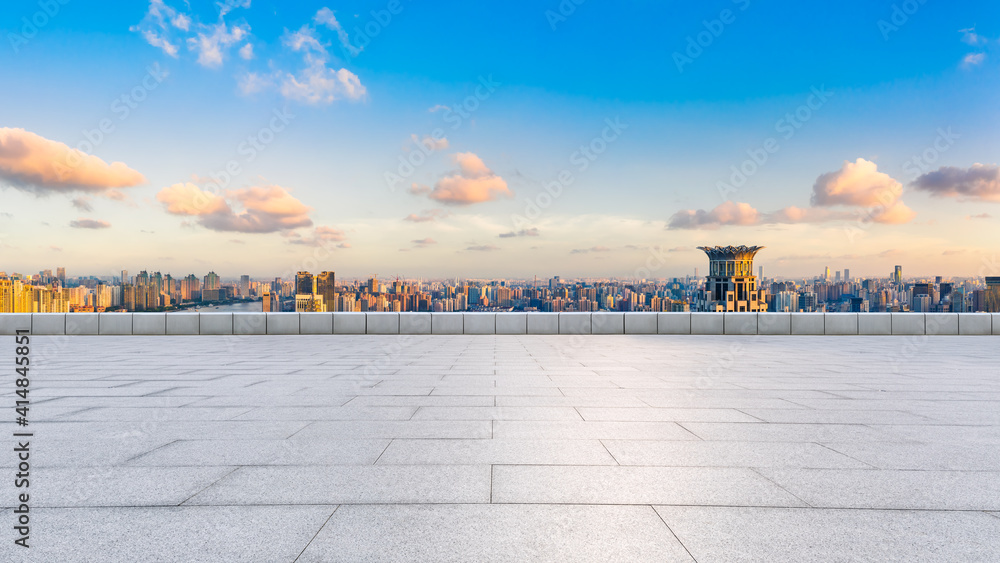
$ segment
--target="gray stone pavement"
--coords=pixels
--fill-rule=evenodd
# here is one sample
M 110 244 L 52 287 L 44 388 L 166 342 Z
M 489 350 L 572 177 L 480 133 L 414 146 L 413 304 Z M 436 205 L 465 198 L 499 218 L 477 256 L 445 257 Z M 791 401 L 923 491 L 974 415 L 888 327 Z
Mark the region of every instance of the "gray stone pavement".
M 0 423 L 8 445 L 0 456 L 3 486 L 0 561 L 764 561 L 1000 561 L 1000 352 L 992 339 L 975 337 L 461 336 L 169 336 L 33 337 L 31 355 L 31 549 L 14 546 L 13 376 L 3 378 Z M 13 357 L 13 337 L 2 340 Z

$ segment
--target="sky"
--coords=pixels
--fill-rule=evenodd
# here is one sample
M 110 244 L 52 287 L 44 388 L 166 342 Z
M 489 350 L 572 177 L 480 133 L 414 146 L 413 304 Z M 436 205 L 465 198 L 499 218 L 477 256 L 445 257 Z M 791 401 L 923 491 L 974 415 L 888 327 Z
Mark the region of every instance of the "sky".
M 438 2 L 403 0 L 324 2 L 157 0 L 145 1 L 39 0 L 10 2 L 0 15 L 0 271 L 31 273 L 64 265 L 69 275 L 109 275 L 124 269 L 266 278 L 301 270 L 334 270 L 341 277 L 676 277 L 708 270 L 700 245 L 764 245 L 755 262 L 770 276 L 804 277 L 849 267 L 853 276 L 886 276 L 897 263 L 913 276 L 1000 275 L 996 241 L 1000 240 L 1000 104 L 1000 5 L 989 2 L 773 2 L 714 0 L 699 3 L 577 0 Z

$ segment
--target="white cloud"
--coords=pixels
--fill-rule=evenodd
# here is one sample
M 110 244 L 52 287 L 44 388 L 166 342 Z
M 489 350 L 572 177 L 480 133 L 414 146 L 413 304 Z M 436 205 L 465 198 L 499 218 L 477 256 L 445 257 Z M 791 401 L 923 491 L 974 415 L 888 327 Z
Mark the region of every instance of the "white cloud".
M 224 20 L 225 16 L 235 8 L 250 8 L 250 0 L 235 1 L 231 0 L 217 4 L 219 8 L 219 19 L 217 23 L 208 25 L 195 22 L 190 15 L 181 12 L 169 6 L 162 0 L 150 0 L 147 13 L 139 24 L 130 27 L 130 31 L 139 32 L 149 44 L 160 49 L 169 56 L 177 58 L 180 44 L 186 43 L 189 50 L 197 54 L 197 64 L 210 68 L 217 68 L 223 65 L 226 52 L 230 47 L 244 39 L 250 33 L 250 26 L 244 22 L 229 25 Z
M 250 60 L 254 58 L 253 46 L 250 42 L 241 47 L 239 53 L 240 57 L 245 60 Z
M 249 25 L 241 24 L 235 24 L 231 27 L 221 21 L 213 26 L 205 26 L 203 31 L 197 33 L 195 37 L 188 38 L 187 43 L 190 50 L 197 53 L 197 64 L 210 68 L 217 68 L 222 66 L 225 52 L 228 48 L 244 39 L 250 31 Z
M 353 56 L 357 56 L 363 49 L 355 46 L 350 42 L 349 37 L 347 33 L 336 18 L 334 12 L 328 8 L 324 7 L 319 10 L 314 17 L 314 22 L 318 24 L 323 25 L 337 33 L 339 41 Z
M 963 58 L 962 65 L 963 67 L 968 68 L 979 65 L 985 61 L 986 55 L 985 53 L 970 53 Z

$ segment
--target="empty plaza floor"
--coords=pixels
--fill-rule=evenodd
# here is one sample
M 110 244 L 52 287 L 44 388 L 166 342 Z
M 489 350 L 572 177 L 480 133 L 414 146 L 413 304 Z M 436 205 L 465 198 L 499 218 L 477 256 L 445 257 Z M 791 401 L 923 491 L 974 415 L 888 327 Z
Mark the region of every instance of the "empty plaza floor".
M 4 382 L 0 409 L 7 442 L 0 457 L 3 484 L 1 561 L 301 561 L 658 561 L 1000 561 L 1000 346 L 996 337 L 520 336 L 458 336 L 33 336 L 29 426 L 15 426 L 13 361 Z M 17 458 L 12 432 L 30 430 L 30 550 L 14 545 Z M 5 337 L 5 355 L 14 358 L 14 337 Z

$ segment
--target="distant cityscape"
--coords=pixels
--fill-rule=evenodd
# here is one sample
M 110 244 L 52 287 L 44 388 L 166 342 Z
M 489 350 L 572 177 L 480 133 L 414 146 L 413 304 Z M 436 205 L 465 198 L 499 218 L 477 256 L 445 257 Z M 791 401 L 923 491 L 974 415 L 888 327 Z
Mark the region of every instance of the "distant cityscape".
M 338 282 L 334 271 L 298 272 L 293 279 L 254 279 L 247 275 L 224 279 L 212 271 L 201 277 L 191 274 L 181 278 L 159 272 L 142 271 L 132 276 L 124 269 L 118 275 L 67 277 L 64 267 L 32 274 L 0 272 L 0 313 L 166 311 L 243 304 L 262 311 L 333 312 L 368 312 L 539 311 L 545 312 L 640 311 L 662 312 L 713 311 L 830 312 L 1000 312 L 1000 277 L 960 278 L 905 278 L 900 264 L 884 277 L 855 278 L 848 269 L 831 272 L 829 267 L 811 279 L 766 278 L 761 266 L 753 276 L 753 256 L 761 247 L 702 247 L 710 259 L 708 277 L 694 275 L 667 279 L 563 279 L 558 276 L 542 279 L 454 279 L 436 280 L 371 278 Z

